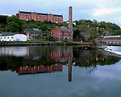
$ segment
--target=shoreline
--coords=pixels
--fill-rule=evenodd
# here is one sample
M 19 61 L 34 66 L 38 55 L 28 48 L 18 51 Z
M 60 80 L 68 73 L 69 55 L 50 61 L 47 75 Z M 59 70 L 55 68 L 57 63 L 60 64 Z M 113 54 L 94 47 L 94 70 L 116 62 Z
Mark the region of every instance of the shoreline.
M 95 49 L 96 47 L 97 46 L 90 42 L 82 42 L 84 43 L 80 42 L 74 42 L 76 41 L 69 42 L 55 41 L 42 41 L 38 42 L 30 41 L 23 42 L 17 41 L 19 42 L 13 41 L 9 42 L 11 41 L 7 42 L 5 41 L 3 42 L 4 41 L 0 42 L 0 46 L 79 46 L 86 49 Z

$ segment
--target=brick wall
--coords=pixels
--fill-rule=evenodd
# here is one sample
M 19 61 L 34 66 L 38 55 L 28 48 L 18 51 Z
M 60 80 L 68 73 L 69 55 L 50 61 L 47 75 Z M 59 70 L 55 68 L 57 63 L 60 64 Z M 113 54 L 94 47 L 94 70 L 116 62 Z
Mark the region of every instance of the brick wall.
M 58 23 L 62 23 L 63 21 L 63 16 L 61 15 L 45 14 L 41 13 L 30 12 L 26 12 L 18 11 L 20 12 L 16 14 L 17 17 L 22 20 L 28 20 L 41 21 L 49 21 Z
M 53 29 L 50 33 L 51 36 L 58 39 L 59 40 L 63 40 L 72 41 L 73 39 L 73 31 L 70 29 L 64 29 L 57 28 Z

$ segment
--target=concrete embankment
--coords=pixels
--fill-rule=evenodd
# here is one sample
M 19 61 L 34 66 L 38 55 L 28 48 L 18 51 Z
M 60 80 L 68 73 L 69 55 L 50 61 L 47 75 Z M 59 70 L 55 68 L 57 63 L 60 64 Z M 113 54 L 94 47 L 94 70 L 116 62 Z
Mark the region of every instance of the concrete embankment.
M 55 42 L 51 41 L 47 41 L 37 42 L 31 42 L 27 41 L 29 42 L 0 42 L 0 46 L 36 46 L 47 45 L 51 45 L 64 46 L 64 45 L 67 46 L 65 45 L 70 46 L 79 46 L 85 49 L 95 49 L 96 47 L 96 45 L 94 45 L 90 42 L 82 42 L 84 43 L 78 42 L 64 42 L 56 41 L 58 42 L 53 41 Z

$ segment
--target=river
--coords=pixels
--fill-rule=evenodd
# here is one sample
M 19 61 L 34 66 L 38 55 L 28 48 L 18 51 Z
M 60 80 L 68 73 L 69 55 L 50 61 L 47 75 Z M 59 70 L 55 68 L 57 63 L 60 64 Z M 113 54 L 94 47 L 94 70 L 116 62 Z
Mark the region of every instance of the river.
M 102 50 L 84 50 L 79 47 L 67 46 L 22 46 L 24 47 L 17 46 L 13 46 L 15 47 L 9 46 L 11 47 L 0 47 L 0 97 L 121 97 L 121 57 Z M 115 47 L 115 48 L 120 54 L 121 47 L 117 46 L 119 47 Z

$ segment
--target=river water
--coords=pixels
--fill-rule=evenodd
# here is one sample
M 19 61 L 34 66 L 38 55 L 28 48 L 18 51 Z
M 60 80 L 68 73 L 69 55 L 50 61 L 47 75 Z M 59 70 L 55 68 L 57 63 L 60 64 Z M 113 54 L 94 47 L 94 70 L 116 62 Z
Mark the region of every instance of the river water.
M 0 47 L 0 97 L 121 97 L 121 57 L 115 54 L 101 50 L 83 50 L 79 47 L 67 46 L 26 46 L 22 47 Z M 117 51 L 117 48 L 119 49 L 118 51 L 120 51 L 121 47 L 117 47 L 115 47 Z

